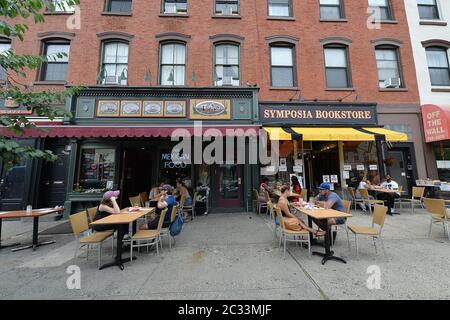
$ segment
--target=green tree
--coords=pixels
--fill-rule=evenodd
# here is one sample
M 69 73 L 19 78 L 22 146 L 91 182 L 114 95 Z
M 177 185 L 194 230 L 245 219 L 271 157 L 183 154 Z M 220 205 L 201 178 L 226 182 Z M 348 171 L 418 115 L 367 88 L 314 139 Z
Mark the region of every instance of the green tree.
M 7 99 L 32 111 L 35 115 L 47 117 L 51 120 L 60 116 L 72 116 L 64 110 L 54 106 L 64 103 L 67 97 L 74 95 L 80 88 L 76 87 L 70 88 L 61 92 L 50 90 L 35 93 L 29 86 L 21 84 L 16 78 L 26 77 L 26 70 L 35 70 L 45 63 L 54 59 L 64 57 L 66 53 L 58 53 L 50 57 L 26 55 L 18 55 L 12 48 L 0 54 L 0 68 L 4 69 L 7 77 L 5 86 L 0 89 L 0 99 Z M 27 24 L 31 20 L 36 24 L 45 22 L 43 13 L 45 10 L 52 11 L 63 9 L 67 6 L 78 5 L 81 0 L 66 0 L 62 1 L 46 0 L 0 0 L 0 36 L 15 37 L 23 41 L 26 32 L 29 28 Z M 42 151 L 31 147 L 24 147 L 13 140 L 0 133 L 0 157 L 3 161 L 4 167 L 9 168 L 23 158 L 32 158 L 47 161 L 53 161 L 58 158 L 49 150 Z M 19 137 L 28 130 L 37 127 L 25 115 L 11 115 L 0 115 L 0 126 Z

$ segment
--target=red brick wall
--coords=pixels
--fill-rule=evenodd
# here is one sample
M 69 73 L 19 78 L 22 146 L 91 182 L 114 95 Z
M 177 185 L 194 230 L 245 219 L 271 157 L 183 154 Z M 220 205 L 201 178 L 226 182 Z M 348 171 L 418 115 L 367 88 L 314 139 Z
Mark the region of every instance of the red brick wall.
M 81 0 L 81 30 L 66 30 L 67 15 L 46 15 L 46 24 L 32 25 L 23 43 L 15 39 L 12 46 L 20 53 L 38 54 L 40 49 L 37 33 L 45 31 L 67 31 L 76 33 L 71 45 L 68 81 L 72 84 L 94 85 L 99 71 L 100 43 L 96 33 L 108 31 L 119 31 L 134 35 L 129 51 L 129 85 L 134 86 L 146 85 L 144 78 L 146 68 L 150 68 L 152 85 L 157 83 L 159 43 L 154 35 L 167 32 L 176 32 L 189 35 L 186 77 L 186 85 L 193 86 L 190 73 L 195 72 L 198 86 L 211 86 L 213 82 L 212 42 L 209 37 L 216 34 L 233 34 L 245 37 L 241 49 L 241 83 L 256 83 L 261 87 L 260 100 L 286 101 L 294 95 L 296 91 L 270 90 L 269 48 L 264 38 L 275 35 L 288 35 L 301 39 L 296 49 L 297 77 L 299 86 L 305 99 L 337 99 L 347 95 L 348 91 L 325 91 L 325 83 L 323 53 L 320 39 L 336 36 L 350 38 L 353 42 L 350 48 L 350 60 L 353 85 L 356 89 L 361 101 L 372 101 L 380 103 L 419 103 L 419 98 L 413 59 L 403 0 L 392 0 L 394 14 L 397 24 L 383 24 L 381 30 L 370 30 L 366 28 L 367 12 L 367 0 L 356 1 L 344 0 L 347 23 L 319 22 L 319 0 L 298 1 L 293 0 L 294 21 L 267 20 L 267 0 L 251 0 L 241 1 L 241 19 L 216 19 L 212 18 L 214 0 L 190 0 L 188 6 L 189 18 L 177 18 L 159 17 L 160 11 L 159 1 L 133 0 L 133 16 L 101 16 L 104 2 Z M 407 92 L 379 92 L 374 50 L 371 40 L 378 38 L 394 38 L 403 42 L 403 47 L 400 52 Z M 36 78 L 36 74 L 31 71 L 26 82 L 32 83 Z M 345 100 L 353 102 L 355 94 Z

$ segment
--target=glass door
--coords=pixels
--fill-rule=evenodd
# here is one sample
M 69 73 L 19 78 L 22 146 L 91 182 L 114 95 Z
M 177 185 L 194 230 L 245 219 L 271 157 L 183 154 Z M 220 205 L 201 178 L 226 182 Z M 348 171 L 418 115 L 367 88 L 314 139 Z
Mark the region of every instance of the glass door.
M 241 180 L 241 169 L 239 165 L 218 165 L 216 168 L 216 175 L 217 179 L 216 184 L 216 197 L 217 207 L 222 208 L 236 208 L 241 206 L 242 189 L 241 188 L 242 185 Z

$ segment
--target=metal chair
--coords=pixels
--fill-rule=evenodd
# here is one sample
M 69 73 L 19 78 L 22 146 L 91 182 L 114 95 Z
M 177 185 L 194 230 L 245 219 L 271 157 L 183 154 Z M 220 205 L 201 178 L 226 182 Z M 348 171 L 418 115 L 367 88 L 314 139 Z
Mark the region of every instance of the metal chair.
M 424 205 L 426 210 L 430 215 L 430 222 L 428 234 L 428 238 L 432 237 L 431 236 L 432 225 L 438 223 L 442 223 L 443 225 L 444 231 L 447 235 L 450 241 L 450 232 L 448 223 L 450 219 L 450 209 L 447 209 L 445 205 L 445 200 L 441 199 L 437 199 L 423 198 Z
M 369 194 L 367 189 L 363 188 L 362 189 L 358 189 L 358 190 L 360 193 L 363 200 L 364 204 L 368 205 L 370 214 L 372 214 L 372 205 L 379 205 L 383 206 L 385 201 L 381 200 L 370 199 Z
M 268 205 L 269 212 L 271 219 L 272 222 L 273 220 L 274 236 L 274 241 L 276 241 L 277 237 L 277 231 L 280 227 L 279 221 L 277 224 L 277 222 L 275 210 L 274 204 L 270 201 L 269 200 Z
M 171 244 L 172 236 L 171 236 L 169 227 L 165 228 L 162 228 L 160 233 L 160 237 L 162 238 L 166 236 L 168 237 L 169 241 L 169 251 L 171 248 Z M 176 217 L 177 211 L 177 207 L 175 206 L 174 205 L 171 212 L 170 225 L 171 225 L 175 219 Z M 161 242 L 161 249 L 162 247 L 162 240 Z M 175 239 L 174 237 L 174 241 L 175 243 Z
M 141 200 L 141 199 L 140 195 L 136 195 L 138 196 L 130 197 L 129 198 L 129 199 L 131 207 L 142 207 Z
M 350 249 L 350 245 L 349 234 L 347 224 L 347 219 L 346 222 L 344 224 L 338 225 L 334 225 L 334 227 L 336 232 L 340 230 L 345 230 L 347 235 L 347 239 L 349 251 Z M 350 214 L 351 205 L 351 201 L 346 200 L 342 200 L 344 206 L 346 210 L 345 212 L 349 214 Z M 333 237 L 333 232 L 331 232 L 331 245 L 333 246 L 335 242 L 335 240 Z
M 362 199 L 357 199 L 356 197 L 355 190 L 351 187 L 347 187 L 347 191 L 350 197 L 351 202 L 354 203 L 355 209 L 356 211 L 357 207 L 357 203 L 361 203 L 364 204 L 364 200 Z
M 393 204 L 398 204 L 400 205 L 400 209 L 402 209 L 402 204 L 405 202 L 410 204 L 411 206 L 412 213 L 414 214 L 416 205 L 420 205 L 423 209 L 424 208 L 423 201 L 425 189 L 425 187 L 413 187 L 412 190 L 412 195 L 411 199 L 407 198 L 402 198 L 396 199 L 395 203 Z

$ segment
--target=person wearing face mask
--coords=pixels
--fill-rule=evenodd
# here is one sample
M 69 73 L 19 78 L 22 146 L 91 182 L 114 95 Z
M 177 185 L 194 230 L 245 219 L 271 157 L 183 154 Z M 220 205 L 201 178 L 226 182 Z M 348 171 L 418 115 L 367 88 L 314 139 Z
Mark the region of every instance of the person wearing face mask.
M 384 193 L 379 195 L 379 199 L 387 202 L 388 210 L 387 214 L 392 215 L 395 213 L 394 206 L 395 199 L 399 198 L 401 194 L 397 193 Z M 390 175 L 386 175 L 386 181 L 385 181 L 381 184 L 381 188 L 385 189 L 394 190 L 398 190 L 399 186 L 397 182 L 393 180 L 391 176 Z

